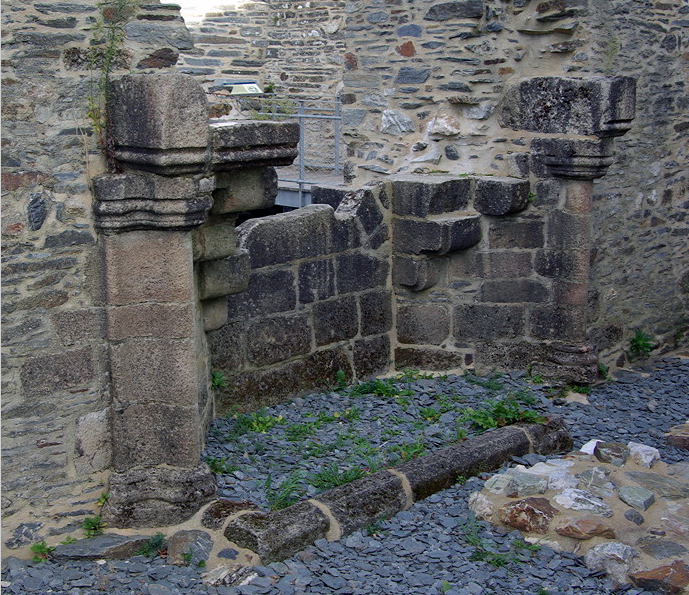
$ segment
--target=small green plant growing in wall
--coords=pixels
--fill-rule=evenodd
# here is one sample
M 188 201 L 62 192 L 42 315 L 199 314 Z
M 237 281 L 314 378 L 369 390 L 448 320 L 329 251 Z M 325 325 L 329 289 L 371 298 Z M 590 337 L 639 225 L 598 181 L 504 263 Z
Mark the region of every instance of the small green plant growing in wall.
M 141 4 L 141 0 L 105 0 L 98 3 L 99 13 L 92 30 L 92 37 L 87 57 L 92 74 L 87 95 L 87 113 L 100 150 L 104 155 L 110 169 L 116 172 L 117 168 L 112 153 L 112 140 L 108 132 L 108 102 L 111 92 L 111 76 L 116 69 L 122 67 L 123 47 L 125 36 L 125 28 L 128 22 L 133 19 Z
M 34 562 L 42 562 L 46 561 L 51 558 L 53 551 L 57 548 L 54 546 L 47 546 L 45 541 L 41 541 L 31 546 L 30 550 L 34 554 L 33 559 Z
M 220 371 L 213 371 L 211 375 L 211 387 L 215 390 L 226 388 L 228 384 L 228 382 L 224 372 Z
M 85 533 L 88 538 L 94 537 L 103 533 L 106 523 L 103 522 L 101 516 L 97 514 L 97 516 L 85 518 L 82 523 L 81 526 Z
M 640 329 L 637 329 L 634 335 L 630 341 L 629 355 L 633 358 L 632 359 L 641 357 L 642 358 L 648 357 L 654 348 L 653 338 Z

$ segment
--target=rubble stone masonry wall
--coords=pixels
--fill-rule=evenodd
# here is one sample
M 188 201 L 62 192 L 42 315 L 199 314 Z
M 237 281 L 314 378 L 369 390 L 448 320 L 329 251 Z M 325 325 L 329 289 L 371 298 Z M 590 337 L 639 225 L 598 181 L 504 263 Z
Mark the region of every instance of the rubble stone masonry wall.
M 682 341 L 689 298 L 687 247 L 688 105 L 687 92 L 689 8 L 680 0 L 487 0 L 352 2 L 274 2 L 270 0 L 217 11 L 187 30 L 176 4 L 144 3 L 126 28 L 125 44 L 117 57 L 118 73 L 176 71 L 192 74 L 209 91 L 216 78 L 246 78 L 275 83 L 277 93 L 341 95 L 350 187 L 317 189 L 314 205 L 295 212 L 248 220 L 235 228 L 237 212 L 270 207 L 277 191 L 273 168 L 294 159 L 294 129 L 282 148 L 278 129 L 262 121 L 233 136 L 233 125 L 198 129 L 213 140 L 196 145 L 204 166 L 203 201 L 194 194 L 179 216 L 203 227 L 187 232 L 160 230 L 166 242 L 179 242 L 191 294 L 168 299 L 169 312 L 182 304 L 195 325 L 183 339 L 198 350 L 189 365 L 199 389 L 198 422 L 185 465 L 195 463 L 204 428 L 214 413 L 261 407 L 299 391 L 331 384 L 340 368 L 349 380 L 407 366 L 441 369 L 467 365 L 518 367 L 541 361 L 544 372 L 583 370 L 582 380 L 590 379 L 596 360 L 588 345 L 601 350 L 605 361 L 624 363 L 623 351 L 635 329 L 642 328 L 667 349 Z M 107 293 L 104 271 L 115 266 L 128 279 L 126 262 L 111 257 L 93 219 L 92 179 L 106 170 L 86 115 L 91 76 L 87 49 L 99 14 L 95 0 L 7 1 L 3 3 L 2 118 L 2 282 L 3 552 L 77 529 L 84 516 L 93 516 L 119 453 L 113 443 L 113 401 L 119 372 L 112 356 L 161 337 L 140 336 L 148 322 L 159 319 L 156 293 L 137 312 L 144 322 L 125 316 L 131 302 L 115 303 Z M 531 129 L 517 109 L 530 90 L 514 85 L 524 77 L 544 76 L 545 97 L 564 92 L 569 106 L 576 88 L 594 105 L 633 105 L 630 79 L 618 79 L 620 102 L 603 74 L 638 76 L 636 119 L 626 137 L 617 140 L 610 175 L 591 183 L 612 161 L 610 129 L 598 135 L 599 114 L 552 131 L 543 123 Z M 163 181 L 139 189 L 139 173 L 127 172 L 134 194 L 100 199 L 102 210 L 156 198 L 162 219 L 176 203 Z M 229 386 L 207 401 L 209 370 L 226 372 Z M 111 249 L 148 236 L 135 227 L 110 240 Z M 113 319 L 120 312 L 131 331 L 116 349 Z M 137 248 L 142 289 L 146 291 L 148 261 Z M 599 76 L 588 86 L 553 77 Z M 145 455 L 146 424 L 139 424 L 136 441 Z M 145 179 L 175 179 L 163 166 Z M 132 395 L 140 378 L 122 368 Z M 194 116 L 206 123 L 205 103 Z M 125 447 L 126 426 L 115 446 Z M 142 366 L 142 385 L 151 380 Z
M 311 2 L 251 3 L 217 11 L 190 25 L 197 49 L 181 54 L 180 69 L 199 76 L 208 89 L 216 78 L 250 78 L 275 83 L 277 93 L 330 95 L 337 91 L 344 104 L 344 133 L 348 162 L 345 176 L 356 184 L 398 173 L 433 172 L 529 176 L 524 166 L 530 135 L 502 127 L 499 118 L 501 100 L 506 84 L 525 76 L 566 76 L 627 75 L 638 77 L 637 117 L 631 130 L 618 145 L 611 174 L 595 183 L 591 255 L 591 291 L 588 316 L 592 342 L 608 364 L 623 364 L 630 337 L 638 327 L 654 337 L 664 350 L 686 342 L 688 298 L 686 209 L 687 205 L 687 92 L 689 8 L 682 1 L 611 0 L 460 0 L 445 2 L 329 2 L 316 0 Z M 232 46 L 217 46 L 223 40 Z
M 3 547 L 19 547 L 34 543 L 37 536 L 48 537 L 48 525 L 58 533 L 78 528 L 82 517 L 97 514 L 96 499 L 106 491 L 106 470 L 111 466 L 110 387 L 100 239 L 93 226 L 90 180 L 105 169 L 86 114 L 91 75 L 86 51 L 99 13 L 94 0 L 29 2 L 10 0 L 3 2 L 2 123 L 2 469 L 3 481 L 2 504 L 3 526 L 19 530 L 4 532 Z M 145 4 L 127 27 L 127 43 L 118 57 L 118 71 L 159 71 L 175 64 L 179 48 L 192 46 L 176 5 Z

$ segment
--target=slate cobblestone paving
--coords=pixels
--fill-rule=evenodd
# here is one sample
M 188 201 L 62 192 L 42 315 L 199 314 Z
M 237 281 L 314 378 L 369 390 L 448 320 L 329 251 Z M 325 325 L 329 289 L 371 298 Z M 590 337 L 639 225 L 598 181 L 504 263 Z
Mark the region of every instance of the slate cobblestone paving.
M 535 595 L 542 589 L 564 595 L 603 595 L 611 592 L 605 579 L 588 569 L 573 553 L 558 554 L 546 546 L 534 552 L 519 547 L 519 532 L 504 532 L 482 521 L 474 522 L 467 507 L 467 495 L 480 488 L 487 474 L 432 496 L 373 528 L 344 537 L 339 543 L 320 540 L 293 558 L 254 569 L 257 576 L 250 584 L 237 587 L 203 585 L 201 568 L 168 565 L 160 557 L 152 560 L 138 556 L 125 561 L 33 563 L 10 558 L 3 561 L 2 593 L 23 594 L 90 595 L 100 593 L 115 595 L 299 595 L 430 594 L 465 595 Z M 240 469 L 231 476 L 219 477 L 219 494 L 236 499 L 253 499 L 263 506 L 267 505 L 262 488 L 269 471 L 275 483 L 292 472 L 308 447 L 309 437 L 292 442 L 284 437 L 289 424 L 317 419 L 300 416 L 305 412 L 330 411 L 331 415 L 357 406 L 359 418 L 325 423 L 316 443 L 324 446 L 348 431 L 348 437 L 330 450 L 308 460 L 308 469 L 317 470 L 324 461 L 339 460 L 344 465 L 368 464 L 375 449 L 346 460 L 348 449 L 360 437 L 384 448 L 414 439 L 422 439 L 430 450 L 451 441 L 455 429 L 454 416 L 445 411 L 435 423 L 415 424 L 421 407 L 438 406 L 437 392 L 449 395 L 454 391 L 464 397 L 458 407 L 475 407 L 482 401 L 497 395 L 463 377 L 450 376 L 445 380 L 420 380 L 402 387 L 414 389 L 407 411 L 400 411 L 400 397 L 378 398 L 375 409 L 368 398 L 327 395 L 309 396 L 265 411 L 264 415 L 283 416 L 286 421 L 263 434 L 254 432 L 232 440 L 239 450 L 219 441 L 233 426 L 229 421 L 216 421 L 206 449 L 207 456 L 226 457 L 231 464 L 240 452 Z M 593 438 L 611 442 L 633 440 L 659 449 L 663 461 L 670 463 L 686 460 L 686 452 L 665 444 L 665 431 L 689 418 L 689 360 L 667 357 L 646 368 L 648 378 L 636 373 L 593 388 L 586 404 L 547 398 L 545 388 L 530 384 L 520 373 L 501 377 L 507 391 L 529 388 L 536 396 L 535 410 L 564 415 L 577 448 Z M 500 562 L 495 565 L 476 559 L 476 547 L 466 539 L 472 526 L 483 548 Z M 546 459 L 536 454 L 514 460 L 529 465 Z M 641 588 L 628 588 L 628 595 L 650 595 Z

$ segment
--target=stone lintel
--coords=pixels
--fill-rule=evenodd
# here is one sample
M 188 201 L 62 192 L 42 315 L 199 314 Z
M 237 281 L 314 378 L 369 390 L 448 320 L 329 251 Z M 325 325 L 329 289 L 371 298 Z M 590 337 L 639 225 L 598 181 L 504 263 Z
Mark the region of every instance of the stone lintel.
M 210 126 L 212 148 L 211 167 L 213 171 L 223 171 L 240 167 L 275 166 L 291 164 L 298 154 L 299 130 L 298 124 L 293 122 L 245 121 L 231 121 L 229 122 L 214 122 Z

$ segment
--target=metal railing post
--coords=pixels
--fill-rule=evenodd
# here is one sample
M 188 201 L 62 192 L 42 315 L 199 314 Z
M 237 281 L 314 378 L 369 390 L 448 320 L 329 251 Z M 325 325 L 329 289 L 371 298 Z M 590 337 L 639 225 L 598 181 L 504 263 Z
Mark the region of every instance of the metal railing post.
M 301 207 L 305 206 L 304 193 L 305 169 L 305 116 L 304 101 L 299 99 L 298 108 L 299 136 L 298 167 L 299 165 L 299 203 Z
M 340 100 L 336 97 L 334 100 L 334 114 L 335 118 L 334 123 L 334 149 L 335 153 L 334 158 L 334 167 L 336 172 L 340 172 L 340 141 L 341 119 L 341 105 Z

